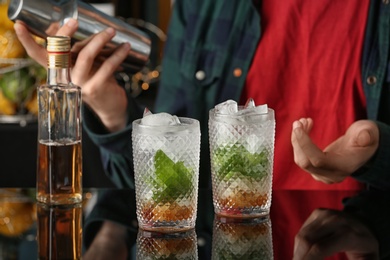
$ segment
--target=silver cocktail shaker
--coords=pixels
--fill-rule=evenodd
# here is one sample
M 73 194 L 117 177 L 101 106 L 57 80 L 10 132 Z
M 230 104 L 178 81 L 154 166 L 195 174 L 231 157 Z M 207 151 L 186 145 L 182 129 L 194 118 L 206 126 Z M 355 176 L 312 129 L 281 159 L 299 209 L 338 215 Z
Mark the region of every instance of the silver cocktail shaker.
M 8 18 L 13 21 L 20 20 L 24 22 L 32 33 L 40 37 L 45 38 L 51 35 L 69 19 L 73 18 L 77 20 L 79 25 L 77 32 L 73 36 L 72 41 L 79 41 L 84 40 L 96 33 L 100 32 L 108 27 L 112 27 L 116 29 L 117 33 L 101 54 L 103 58 L 109 56 L 116 47 L 121 44 L 127 42 L 131 43 L 131 50 L 127 58 L 122 65 L 124 70 L 131 73 L 139 71 L 148 61 L 151 49 L 151 40 L 147 34 L 119 19 L 105 14 L 89 4 L 79 0 L 10 0 L 8 11 Z

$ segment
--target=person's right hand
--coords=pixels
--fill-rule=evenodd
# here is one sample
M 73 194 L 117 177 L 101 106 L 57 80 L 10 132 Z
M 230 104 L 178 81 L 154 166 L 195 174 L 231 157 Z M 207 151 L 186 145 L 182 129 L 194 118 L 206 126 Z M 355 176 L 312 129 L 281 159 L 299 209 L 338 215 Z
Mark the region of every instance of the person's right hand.
M 130 45 L 127 43 L 122 45 L 97 68 L 95 61 L 104 47 L 115 35 L 115 29 L 109 28 L 97 34 L 88 41 L 81 43 L 76 46 L 78 55 L 71 72 L 72 82 L 82 88 L 82 96 L 83 100 L 95 113 L 110 132 L 118 131 L 125 127 L 127 120 L 126 110 L 128 100 L 124 89 L 115 81 L 114 72 L 118 69 L 130 50 Z M 36 43 L 24 24 L 20 21 L 16 21 L 14 28 L 18 38 L 26 50 L 28 55 L 42 65 L 47 67 L 47 54 L 44 47 Z M 67 23 L 56 31 L 54 35 L 72 36 L 77 30 L 78 25 L 76 20 L 70 19 Z
M 362 259 L 369 260 L 375 260 L 379 259 L 379 247 L 377 239 L 367 227 L 355 217 L 344 212 L 334 210 L 320 209 L 316 209 L 305 222 L 298 233 L 295 238 L 294 251 L 294 260 L 312 260 L 323 259 L 340 252 L 345 252 L 349 260 L 358 260 Z

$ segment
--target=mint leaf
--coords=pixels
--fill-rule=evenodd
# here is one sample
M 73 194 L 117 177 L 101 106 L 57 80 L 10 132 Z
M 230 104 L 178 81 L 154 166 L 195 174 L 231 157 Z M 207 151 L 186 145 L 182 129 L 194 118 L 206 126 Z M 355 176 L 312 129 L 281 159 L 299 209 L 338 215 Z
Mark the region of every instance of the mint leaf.
M 180 161 L 176 163 L 171 160 L 162 150 L 158 150 L 155 155 L 154 159 L 155 173 L 155 179 L 151 180 L 155 189 L 155 191 L 153 195 L 153 199 L 158 202 L 162 202 L 164 203 L 176 200 L 177 199 L 184 194 L 190 192 L 192 185 L 192 176 L 193 172 L 184 165 L 184 162 Z
M 219 178 L 227 180 L 231 179 L 233 176 L 242 177 L 247 177 L 255 179 L 260 179 L 266 176 L 269 165 L 268 157 L 268 153 L 265 149 L 259 153 L 251 153 L 242 145 L 233 145 L 231 146 L 227 146 L 219 147 L 214 151 L 213 156 L 213 160 L 215 171 Z

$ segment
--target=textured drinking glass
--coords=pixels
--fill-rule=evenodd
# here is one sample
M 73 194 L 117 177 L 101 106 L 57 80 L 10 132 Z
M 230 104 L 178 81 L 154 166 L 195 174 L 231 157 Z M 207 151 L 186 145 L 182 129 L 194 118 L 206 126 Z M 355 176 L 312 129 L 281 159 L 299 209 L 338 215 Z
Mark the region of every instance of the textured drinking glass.
M 188 260 L 198 260 L 197 243 L 197 237 L 194 229 L 190 230 L 186 232 L 174 233 L 162 233 L 145 231 L 140 229 L 138 233 L 137 242 L 137 259 L 143 260 L 154 259 L 165 259 Z
M 212 249 L 212 260 L 228 259 L 235 260 L 248 259 L 271 260 L 273 259 L 272 230 L 269 218 L 260 218 L 240 219 L 234 218 L 216 217 L 214 221 Z
M 132 134 L 136 198 L 136 209 L 140 229 L 165 232 L 174 232 L 187 230 L 195 227 L 197 207 L 200 151 L 200 130 L 198 120 L 187 118 L 179 118 L 180 124 L 176 125 L 158 126 L 150 126 L 141 124 L 141 119 L 134 121 Z
M 271 203 L 272 177 L 273 167 L 275 126 L 274 111 L 268 108 L 267 113 L 245 113 L 230 115 L 217 113 L 215 109 L 211 109 L 209 115 L 209 135 L 211 167 L 214 210 L 217 215 L 223 215 L 233 217 L 257 217 L 269 214 Z

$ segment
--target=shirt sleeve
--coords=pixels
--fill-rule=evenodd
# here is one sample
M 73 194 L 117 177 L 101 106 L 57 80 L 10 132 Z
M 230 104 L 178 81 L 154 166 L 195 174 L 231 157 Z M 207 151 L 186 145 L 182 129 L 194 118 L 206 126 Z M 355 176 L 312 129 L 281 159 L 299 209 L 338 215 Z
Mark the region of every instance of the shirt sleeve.
M 131 133 L 132 135 L 132 121 L 138 118 L 142 117 L 143 108 L 128 94 L 128 105 L 127 109 L 128 119 L 127 126 L 121 131 L 114 133 L 109 133 L 104 126 L 92 111 L 88 107 L 84 106 L 83 109 L 84 121 L 83 126 L 86 132 L 94 143 L 98 146 L 100 151 L 104 170 L 107 175 L 115 184 L 118 188 L 134 188 L 134 175 L 133 171 L 132 148 Z
M 128 106 L 127 111 L 129 116 L 126 128 L 119 132 L 115 133 L 109 133 L 94 114 L 88 107 L 84 106 L 84 127 L 93 142 L 99 147 L 102 159 L 103 167 L 106 173 L 116 186 L 122 188 L 134 188 L 134 180 L 131 136 L 132 128 L 131 124 L 133 120 L 142 117 L 143 107 L 139 106 L 136 101 L 128 94 Z M 183 32 L 186 21 L 186 10 L 191 8 L 185 8 L 191 1 L 184 0 L 182 1 L 176 1 L 173 7 L 169 31 L 168 41 L 165 44 L 163 64 L 163 68 L 169 68 L 162 73 L 161 79 L 159 85 L 159 91 L 156 102 L 154 113 L 163 111 L 180 116 L 186 113 L 183 109 L 184 102 L 181 82 L 177 74 L 180 69 L 180 55 L 184 37 Z
M 390 190 L 390 126 L 386 124 L 380 122 L 376 122 L 378 126 L 380 134 L 379 146 L 377 151 L 374 157 L 365 165 L 351 176 L 361 182 L 367 183 L 369 185 L 378 189 L 385 190 Z

